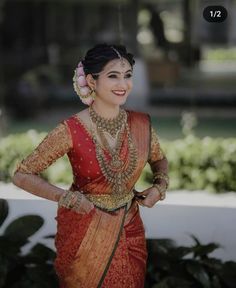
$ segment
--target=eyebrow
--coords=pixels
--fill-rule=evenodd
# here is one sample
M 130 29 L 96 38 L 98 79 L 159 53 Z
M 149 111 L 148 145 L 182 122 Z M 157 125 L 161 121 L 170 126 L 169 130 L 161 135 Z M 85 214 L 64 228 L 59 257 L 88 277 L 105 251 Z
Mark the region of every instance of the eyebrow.
M 121 74 L 121 72 L 115 71 L 111 71 L 107 73 L 107 75 L 112 73 L 115 74 Z M 129 72 L 132 72 L 132 70 L 130 69 L 126 71 L 125 74 Z

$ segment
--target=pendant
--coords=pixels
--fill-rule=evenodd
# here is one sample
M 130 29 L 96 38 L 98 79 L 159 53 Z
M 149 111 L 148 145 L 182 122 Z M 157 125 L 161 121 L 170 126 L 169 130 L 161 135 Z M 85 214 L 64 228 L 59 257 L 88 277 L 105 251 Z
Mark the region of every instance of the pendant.
M 116 155 L 112 157 L 112 159 L 109 164 L 110 164 L 110 166 L 114 167 L 116 169 L 120 169 L 123 165 L 123 161 L 119 159 L 120 158 Z

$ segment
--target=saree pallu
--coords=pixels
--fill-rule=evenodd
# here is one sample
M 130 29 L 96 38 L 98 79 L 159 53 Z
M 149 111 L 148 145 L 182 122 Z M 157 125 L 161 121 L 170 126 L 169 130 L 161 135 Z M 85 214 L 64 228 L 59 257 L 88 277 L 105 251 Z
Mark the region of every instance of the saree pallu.
M 54 264 L 60 283 L 60 288 L 94 288 L 98 287 L 107 288 L 142 288 L 144 284 L 147 256 L 144 227 L 139 212 L 139 208 L 137 203 L 133 198 L 131 206 L 127 212 L 127 204 L 114 211 L 107 212 L 95 206 L 89 213 L 85 214 L 78 213 L 72 210 L 62 207 L 58 209 L 57 218 L 57 231 L 55 242 L 57 253 L 57 257 Z M 102 174 L 97 161 L 92 140 L 88 132 L 81 122 L 76 118 L 72 118 L 66 121 L 72 135 L 73 145 L 74 149 L 68 155 L 73 170 L 74 180 L 70 190 L 83 190 L 83 193 L 90 195 L 109 195 L 111 192 L 111 187 Z M 131 191 L 140 175 L 147 161 L 149 151 L 150 137 L 150 124 L 148 115 L 130 111 L 128 114 L 128 121 L 133 141 L 137 149 L 138 164 L 135 170 L 126 186 L 127 191 Z M 127 157 L 127 148 L 125 139 L 124 139 L 121 150 L 122 157 Z

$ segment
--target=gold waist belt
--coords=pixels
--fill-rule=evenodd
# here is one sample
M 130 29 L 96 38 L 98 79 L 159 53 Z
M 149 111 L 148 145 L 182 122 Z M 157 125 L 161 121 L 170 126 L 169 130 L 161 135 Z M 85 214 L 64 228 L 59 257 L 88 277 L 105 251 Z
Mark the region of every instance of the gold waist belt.
M 113 211 L 121 207 L 126 205 L 129 201 L 133 199 L 134 195 L 133 190 L 132 190 L 125 193 L 103 194 L 96 194 L 98 195 L 90 194 L 84 194 L 88 200 L 89 200 L 97 207 L 107 211 Z

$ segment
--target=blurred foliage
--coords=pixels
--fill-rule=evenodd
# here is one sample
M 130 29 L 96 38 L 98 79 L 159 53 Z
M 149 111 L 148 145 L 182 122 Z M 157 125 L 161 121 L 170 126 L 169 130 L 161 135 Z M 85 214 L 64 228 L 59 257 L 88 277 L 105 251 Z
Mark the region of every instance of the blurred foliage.
M 195 236 L 192 236 L 195 243 L 192 247 L 178 246 L 173 240 L 169 239 L 148 240 L 147 244 L 149 256 L 147 266 L 147 274 L 145 287 L 150 288 L 229 288 L 234 288 L 236 281 L 236 262 L 231 261 L 223 262 L 219 259 L 208 256 L 216 249 L 220 247 L 217 243 L 201 244 Z
M 34 215 L 26 215 L 12 221 L 4 230 L 0 237 L 0 288 L 25 288 L 58 287 L 57 278 L 53 268 L 53 263 L 56 255 L 55 252 L 46 246 L 40 243 L 35 244 L 28 253 L 23 255 L 21 251 L 22 247 L 29 243 L 29 237 L 33 236 L 43 225 L 44 221 L 40 216 Z M 6 200 L 0 199 L 0 228 L 8 216 L 9 210 L 8 204 Z
M 43 139 L 47 134 L 44 132 L 39 133 L 34 130 L 29 130 L 27 133 L 12 134 L 4 138 L 0 142 L 0 181 L 10 182 L 14 171 L 18 163 L 25 157 L 30 154 L 33 150 Z M 66 156 L 61 158 L 42 173 L 42 177 L 47 180 L 53 183 L 72 183 L 72 174 L 71 167 L 68 160 Z
M 219 192 L 232 191 L 236 191 L 236 139 L 232 138 L 226 138 L 228 139 L 205 137 L 201 139 L 197 137 L 193 133 L 189 132 L 184 138 L 171 141 L 161 141 L 161 146 L 166 154 L 169 162 L 170 190 L 180 189 L 197 190 L 205 190 Z M 12 175 L 17 163 L 27 155 L 31 153 L 44 137 L 47 133 L 39 133 L 30 129 L 27 133 L 16 134 L 5 137 L 0 142 L 0 181 L 10 182 Z M 53 183 L 61 183 L 70 184 L 72 181 L 72 173 L 70 163 L 65 155 L 57 161 L 41 174 L 47 180 Z M 141 178 L 148 183 L 152 183 L 152 174 L 149 165 L 146 165 Z M 189 127 L 184 130 L 191 131 Z
M 162 141 L 161 145 L 167 157 L 169 164 L 170 190 L 180 189 L 195 190 L 205 190 L 217 192 L 236 191 L 236 180 L 234 175 L 236 175 L 236 139 L 232 138 L 225 139 L 205 137 L 201 139 L 193 135 L 189 135 L 184 138 L 173 141 Z M 152 174 L 149 166 L 145 166 L 143 179 L 152 184 Z

